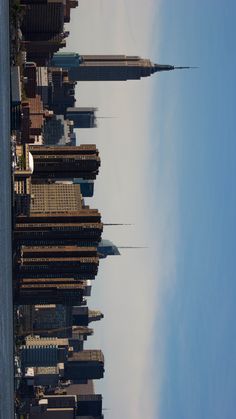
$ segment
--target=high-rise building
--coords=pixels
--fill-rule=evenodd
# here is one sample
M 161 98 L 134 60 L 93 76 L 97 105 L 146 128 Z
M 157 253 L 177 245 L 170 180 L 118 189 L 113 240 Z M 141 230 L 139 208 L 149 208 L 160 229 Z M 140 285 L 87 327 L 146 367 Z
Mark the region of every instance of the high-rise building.
M 83 243 L 87 241 L 96 245 L 100 242 L 103 229 L 103 224 L 100 222 L 79 222 L 51 221 L 45 218 L 44 222 L 17 222 L 15 226 L 14 235 L 15 243 L 18 243 L 28 245 L 42 245 L 55 245 L 76 244 Z
M 40 211 L 31 213 L 29 216 L 25 215 L 19 215 L 17 219 L 17 223 L 53 223 L 76 223 L 80 224 L 85 223 L 96 223 L 101 221 L 101 215 L 97 209 L 92 209 L 84 207 L 82 209 L 75 211 L 71 210 L 67 210 L 64 208 L 55 208 L 55 210 L 50 211 L 51 206 L 48 205 L 48 210 L 43 212 Z
M 104 372 L 104 358 L 103 353 L 99 350 L 85 350 L 80 352 L 75 353 L 70 357 L 65 365 L 65 378 L 73 380 L 81 380 L 98 379 L 103 378 Z
M 77 280 L 95 279 L 98 269 L 99 259 L 96 247 L 61 246 L 21 246 L 21 254 L 17 262 L 17 278 L 24 278 L 24 281 L 28 284 L 37 284 L 44 279 L 45 284 L 56 283 L 74 284 L 79 283 Z M 31 278 L 27 282 L 26 278 Z
M 32 175 L 32 179 L 71 179 L 76 178 L 91 179 L 95 179 L 98 173 L 100 164 L 99 152 L 96 148 L 96 145 L 85 145 L 66 147 L 68 146 L 35 146 L 30 146 L 30 151 L 33 156 L 34 162 L 34 171 Z
M 157 72 L 173 70 L 178 67 L 171 65 L 154 64 L 148 59 L 143 59 L 138 56 L 114 55 L 81 55 L 74 53 L 64 53 L 61 52 L 54 54 L 51 64 L 56 67 L 68 68 L 69 77 L 71 81 L 121 81 L 138 79 L 149 76 L 152 74 Z
M 82 210 L 82 197 L 80 188 L 80 184 L 54 183 L 31 183 L 31 197 L 30 214 L 40 213 L 51 214 L 63 211 L 64 212 L 78 211 Z
M 56 336 L 61 337 L 65 337 L 68 335 L 65 333 L 61 333 L 68 327 L 72 324 L 72 317 L 71 313 L 72 311 L 72 307 L 66 307 L 62 305 L 50 304 L 46 305 L 37 305 L 33 306 L 32 314 L 33 324 L 33 329 L 36 334 L 40 332 L 40 336 L 54 336 L 53 332 L 49 334 L 48 332 L 54 330 L 56 331 Z
M 49 284 L 46 282 L 45 278 L 38 278 L 37 283 L 33 283 L 29 277 L 25 279 L 21 280 L 20 284 L 17 290 L 15 291 L 14 300 L 17 304 L 25 305 L 44 304 L 57 304 L 70 305 L 72 306 L 81 304 L 83 300 L 83 285 L 79 284 L 64 282 L 60 283 L 58 280 L 55 284 L 52 280 Z
M 48 183 L 45 181 L 36 179 L 31 185 L 31 204 L 28 212 L 17 214 L 16 222 L 14 230 L 14 239 L 18 246 L 50 246 L 66 246 L 95 247 L 96 249 L 100 241 L 103 228 L 101 221 L 101 215 L 97 209 L 91 209 L 87 206 L 85 206 L 80 193 L 80 185 L 65 182 L 61 183 Z
M 88 107 L 68 107 L 66 111 L 66 116 L 68 120 L 72 120 L 74 123 L 74 127 L 77 128 L 92 128 L 96 127 L 96 119 L 95 112 L 98 108 Z
M 63 0 L 48 2 L 44 2 L 28 0 L 23 0 L 21 3 L 30 4 L 30 7 L 25 7 L 25 12 L 23 17 L 23 21 L 21 26 L 23 34 L 29 39 L 31 34 L 36 33 L 50 33 L 51 35 L 58 34 L 63 32 L 64 20 L 64 4 Z

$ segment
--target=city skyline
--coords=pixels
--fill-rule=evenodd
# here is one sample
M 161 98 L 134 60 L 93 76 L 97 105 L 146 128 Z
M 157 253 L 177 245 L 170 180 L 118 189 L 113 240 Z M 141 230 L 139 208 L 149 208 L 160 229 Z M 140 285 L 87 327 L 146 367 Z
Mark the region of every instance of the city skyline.
M 33 0 L 21 0 L 22 4 L 34 2 L 22 12 L 23 42 L 18 30 L 12 26 L 10 33 L 11 72 L 11 134 L 8 107 L 2 113 L 4 140 L 10 136 L 10 144 L 2 151 L 11 158 L 3 175 L 12 173 L 14 186 L 12 204 L 13 222 L 11 226 L 10 194 L 2 193 L 5 220 L 2 237 L 6 239 L 2 268 L 10 272 L 2 277 L 3 305 L 1 316 L 3 344 L 10 349 L 2 354 L 3 376 L 9 378 L 5 401 L 0 406 L 4 416 L 12 417 L 11 380 L 14 376 L 16 415 L 74 417 L 87 415 L 110 418 L 219 418 L 234 419 L 236 406 L 234 367 L 236 335 L 232 320 L 235 315 L 235 227 L 236 199 L 234 181 L 236 171 L 234 46 L 236 6 L 233 1 L 200 4 L 193 0 L 176 3 L 150 0 L 147 4 L 133 0 L 98 0 L 89 11 L 87 0 L 73 0 L 38 3 Z M 76 58 L 92 68 L 88 78 L 95 81 L 76 83 L 68 79 L 71 69 L 37 67 L 47 65 L 52 53 L 67 44 L 67 51 L 82 51 Z M 153 77 L 139 77 L 151 74 L 156 66 L 138 57 L 158 57 L 157 61 L 198 65 L 198 71 L 161 72 Z M 65 117 L 71 107 L 89 109 L 83 129 L 77 129 L 80 123 L 74 114 L 75 125 Z M 10 340 L 6 330 L 11 331 L 11 311 L 12 294 L 14 303 L 14 375 Z M 36 61 L 23 64 L 24 90 L 17 60 L 26 56 L 17 50 L 21 47 L 30 53 L 26 59 Z M 20 21 L 21 10 L 15 4 L 10 10 L 11 19 L 18 13 L 15 27 Z M 48 139 L 53 145 L 43 144 L 45 125 Z M 11 191 L 10 174 L 3 185 Z M 76 384 L 84 386 L 75 397 Z M 98 127 L 94 122 L 95 108 L 97 112 Z M 233 65 L 219 65 L 219 55 L 222 61 Z M 40 395 L 34 386 L 41 383 Z M 12 259 L 9 250 L 12 241 Z M 102 378 L 95 383 L 88 381 Z M 104 354 L 106 359 L 104 376 Z

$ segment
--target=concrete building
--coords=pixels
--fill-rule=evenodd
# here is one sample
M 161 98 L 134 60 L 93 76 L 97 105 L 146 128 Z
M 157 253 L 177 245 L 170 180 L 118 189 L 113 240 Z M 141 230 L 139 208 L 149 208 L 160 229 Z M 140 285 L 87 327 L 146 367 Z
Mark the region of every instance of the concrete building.
M 82 210 L 82 197 L 80 188 L 80 184 L 50 183 L 52 184 L 44 183 L 31 183 L 31 200 L 30 213 L 31 215 L 39 213 L 51 214 L 61 212 L 77 212 Z

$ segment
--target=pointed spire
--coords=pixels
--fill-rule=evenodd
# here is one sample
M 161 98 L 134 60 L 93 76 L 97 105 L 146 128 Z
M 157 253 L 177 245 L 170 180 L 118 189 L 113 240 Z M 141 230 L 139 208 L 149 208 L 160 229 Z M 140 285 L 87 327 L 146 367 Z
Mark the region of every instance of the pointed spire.
M 153 72 L 156 73 L 154 72 L 168 71 L 178 69 L 194 69 L 199 67 L 183 66 L 166 65 L 158 64 L 153 64 Z

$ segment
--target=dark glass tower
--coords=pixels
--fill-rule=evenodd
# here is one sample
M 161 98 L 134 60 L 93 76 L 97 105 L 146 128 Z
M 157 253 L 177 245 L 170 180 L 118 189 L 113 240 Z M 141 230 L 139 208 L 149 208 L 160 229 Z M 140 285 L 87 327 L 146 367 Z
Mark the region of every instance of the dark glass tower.
M 55 53 L 51 64 L 56 67 L 60 67 L 67 68 L 69 72 L 69 77 L 71 81 L 122 81 L 140 79 L 140 78 L 149 76 L 154 73 L 164 71 L 174 70 L 176 68 L 180 68 L 170 65 L 164 65 L 152 63 L 149 59 L 143 59 L 138 56 L 114 55 L 81 55 L 73 53 Z

